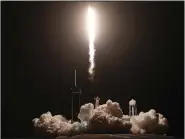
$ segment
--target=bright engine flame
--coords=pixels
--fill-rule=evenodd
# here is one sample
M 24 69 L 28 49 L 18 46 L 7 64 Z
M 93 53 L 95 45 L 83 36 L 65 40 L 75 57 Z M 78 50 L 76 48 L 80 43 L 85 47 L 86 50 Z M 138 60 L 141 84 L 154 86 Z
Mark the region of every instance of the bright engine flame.
M 95 15 L 95 11 L 90 7 L 88 7 L 87 22 L 87 28 L 89 40 L 89 60 L 90 64 L 88 72 L 89 72 L 91 79 L 93 79 L 94 73 L 95 64 L 94 59 L 95 53 L 94 42 L 95 38 L 96 24 Z

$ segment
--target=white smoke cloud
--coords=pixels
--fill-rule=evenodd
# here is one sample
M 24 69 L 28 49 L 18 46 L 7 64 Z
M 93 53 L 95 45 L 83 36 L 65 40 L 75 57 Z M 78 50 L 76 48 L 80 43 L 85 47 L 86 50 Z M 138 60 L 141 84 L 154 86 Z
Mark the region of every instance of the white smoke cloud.
M 115 102 L 113 102 L 110 100 L 109 100 L 105 103 L 107 104 L 99 105 L 96 109 L 95 108 L 93 112 L 92 110 L 92 115 L 90 115 L 89 120 L 88 128 L 89 132 L 102 132 L 106 130 L 107 131 L 117 132 L 121 130 L 129 130 L 131 126 L 131 125 L 130 121 L 126 120 L 123 117 L 122 119 L 123 113 L 120 107 L 119 103 Z
M 152 109 L 151 110 L 145 113 L 144 112 L 140 112 L 139 115 L 135 116 L 132 116 L 130 120 L 133 126 L 132 125 L 131 131 L 135 134 L 152 133 L 165 133 L 168 127 L 167 120 L 162 114 L 158 113 L 156 113 L 156 111 Z
M 81 121 L 82 123 L 83 121 L 88 122 L 90 120 L 94 112 L 94 105 L 92 103 L 88 103 L 86 104 L 82 106 L 81 105 L 80 111 L 78 115 L 78 117 Z
M 43 114 L 39 117 L 41 118 L 36 118 L 32 121 L 35 127 L 45 131 L 46 133 L 53 134 L 57 136 L 58 135 L 67 135 L 71 132 L 72 128 L 72 125 L 69 120 L 69 123 L 66 118 L 61 115 L 58 115 L 52 116 L 50 112 L 48 112 Z
M 116 117 L 121 118 L 123 115 L 122 109 L 120 107 L 119 103 L 115 102 L 113 102 L 110 100 L 109 100 L 105 103 L 107 104 L 105 104 L 98 106 L 96 110 L 98 111 L 102 111 L 101 110 L 108 114 L 109 114 Z
M 139 115 L 133 116 L 124 115 L 122 110 L 120 107 L 119 103 L 108 100 L 105 104 L 101 105 L 100 105 L 95 109 L 93 104 L 91 103 L 84 104 L 81 108 L 78 117 L 80 120 L 80 122 L 76 122 L 72 123 L 70 119 L 69 122 L 66 118 L 61 115 L 58 115 L 52 116 L 50 112 L 45 113 L 40 116 L 40 118 L 36 118 L 32 121 L 35 128 L 38 130 L 44 131 L 44 133 L 48 133 L 51 135 L 57 136 L 62 135 L 74 135 L 79 134 L 85 132 L 90 133 L 94 132 L 95 133 L 101 132 L 118 133 L 125 133 L 132 132 L 133 134 L 156 133 L 160 134 L 164 134 L 168 128 L 167 119 L 161 114 L 152 109 L 149 111 L 145 113 L 140 111 Z

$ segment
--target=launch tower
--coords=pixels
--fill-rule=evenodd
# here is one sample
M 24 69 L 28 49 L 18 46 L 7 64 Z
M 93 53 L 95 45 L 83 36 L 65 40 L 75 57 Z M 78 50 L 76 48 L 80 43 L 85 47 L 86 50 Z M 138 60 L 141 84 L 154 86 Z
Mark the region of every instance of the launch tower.
M 72 107 L 71 108 L 72 122 L 74 121 L 78 121 L 78 118 L 77 117 L 80 110 L 80 104 L 81 106 L 80 102 L 80 98 L 82 94 L 82 93 L 81 89 L 77 86 L 76 79 L 76 69 L 75 71 L 74 85 L 71 89 L 72 99 L 72 106 L 71 104 Z

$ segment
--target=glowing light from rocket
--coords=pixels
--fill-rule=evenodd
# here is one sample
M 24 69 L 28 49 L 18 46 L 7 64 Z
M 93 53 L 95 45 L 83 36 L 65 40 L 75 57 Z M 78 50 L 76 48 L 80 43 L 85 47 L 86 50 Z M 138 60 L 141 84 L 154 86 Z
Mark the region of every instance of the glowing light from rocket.
M 94 62 L 95 51 L 94 44 L 96 32 L 96 19 L 95 12 L 89 5 L 88 9 L 87 18 L 87 27 L 89 42 L 89 60 L 90 64 L 88 72 L 89 72 L 90 76 L 90 77 L 92 80 L 94 76 L 95 60 Z

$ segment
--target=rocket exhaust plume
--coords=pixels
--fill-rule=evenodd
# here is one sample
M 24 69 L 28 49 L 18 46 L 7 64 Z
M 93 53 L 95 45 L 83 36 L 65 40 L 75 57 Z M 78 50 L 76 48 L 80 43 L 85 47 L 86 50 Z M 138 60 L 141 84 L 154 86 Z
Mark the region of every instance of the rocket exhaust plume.
M 94 76 L 95 72 L 94 74 L 95 63 L 94 59 L 95 53 L 94 42 L 95 38 L 96 24 L 95 16 L 95 12 L 89 5 L 88 9 L 87 20 L 87 29 L 88 33 L 89 45 L 89 59 L 90 65 L 88 71 L 90 76 L 90 80 L 91 78 L 93 81 Z

